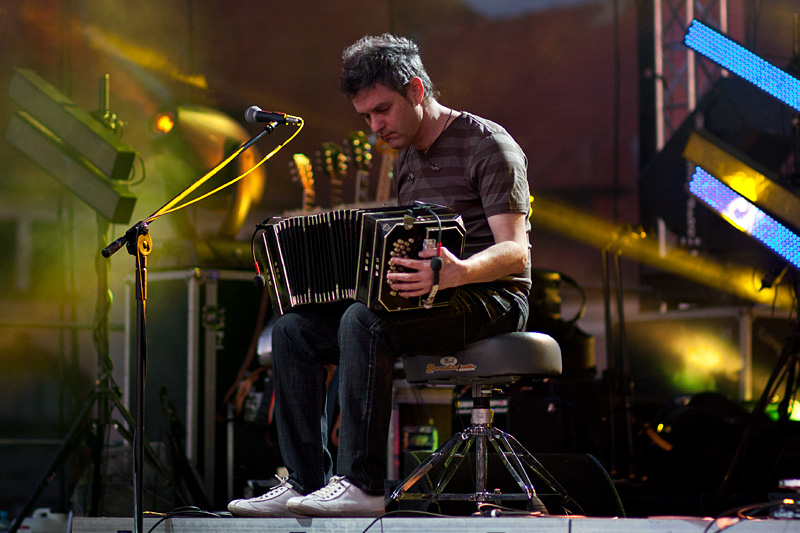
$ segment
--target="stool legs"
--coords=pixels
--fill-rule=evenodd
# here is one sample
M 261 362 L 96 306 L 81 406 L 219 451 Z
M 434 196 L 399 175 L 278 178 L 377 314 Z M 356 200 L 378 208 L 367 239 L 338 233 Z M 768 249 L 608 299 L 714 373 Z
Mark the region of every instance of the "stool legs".
M 492 426 L 493 412 L 490 405 L 491 385 L 477 384 L 472 386 L 473 402 L 471 425 L 463 431 L 453 435 L 426 459 L 395 489 L 389 500 L 452 500 L 475 501 L 478 505 L 506 500 L 526 500 L 529 511 L 547 514 L 546 508 L 537 495 L 527 469 L 541 477 L 551 490 L 561 496 L 562 502 L 570 500 L 564 490 L 547 470 L 511 435 Z M 489 443 L 521 489 L 522 493 L 501 493 L 487 490 Z M 443 493 L 445 488 L 474 443 L 476 455 L 475 474 L 475 492 L 470 494 Z M 408 493 L 410 489 L 441 462 L 442 469 L 430 493 Z

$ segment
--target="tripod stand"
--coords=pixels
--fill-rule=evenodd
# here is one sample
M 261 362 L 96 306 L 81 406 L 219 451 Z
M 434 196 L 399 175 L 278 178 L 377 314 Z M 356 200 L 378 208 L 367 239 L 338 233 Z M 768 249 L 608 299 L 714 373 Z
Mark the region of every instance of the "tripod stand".
M 90 433 L 94 434 L 92 445 L 92 495 L 90 507 L 91 514 L 97 514 L 100 504 L 103 456 L 103 440 L 112 425 L 128 442 L 134 444 L 135 479 L 137 484 L 142 482 L 141 469 L 144 455 L 156 471 L 175 491 L 182 503 L 188 503 L 188 498 L 180 492 L 180 487 L 168 468 L 161 462 L 153 448 L 137 437 L 140 433 L 135 431 L 136 423 L 121 401 L 120 390 L 111 376 L 112 364 L 108 352 L 108 314 L 110 305 L 108 263 L 98 256 L 95 263 L 98 281 L 97 286 L 96 328 L 94 334 L 97 351 L 99 376 L 90 394 L 51 462 L 20 513 L 10 528 L 10 533 L 16 533 L 24 519 L 33 510 L 37 500 L 54 475 L 86 440 Z M 105 244 L 109 225 L 108 220 L 97 214 L 98 241 Z M 114 408 L 122 415 L 124 425 L 112 419 Z M 142 292 L 137 277 L 137 300 Z M 143 248 L 149 249 L 150 244 L 141 244 Z M 143 411 L 139 407 L 137 417 Z M 91 417 L 96 408 L 96 417 Z
M 642 232 L 623 225 L 602 249 L 602 272 L 607 361 L 607 368 L 604 373 L 604 381 L 606 385 L 609 428 L 609 446 L 610 474 L 615 477 L 624 474 L 630 477 L 634 475 L 636 469 L 633 456 L 632 384 L 630 378 L 630 359 L 627 346 L 627 335 L 625 327 L 624 298 L 624 290 L 622 284 L 622 272 L 620 260 L 623 248 L 631 241 L 641 238 Z M 618 442 L 617 414 L 621 410 L 623 415 L 621 432 L 625 440 L 625 463 L 621 468 L 618 459 Z M 615 332 L 612 321 L 612 281 L 615 289 L 616 311 L 618 324 Z M 618 369 L 618 356 L 620 365 Z M 614 341 L 616 335 L 616 347 Z
M 743 479 L 743 472 L 752 456 L 753 441 L 768 419 L 766 413 L 768 406 L 773 402 L 773 398 L 780 397 L 778 405 L 778 419 L 779 429 L 787 429 L 788 423 L 792 414 L 792 403 L 800 388 L 800 318 L 796 317 L 793 321 L 790 330 L 785 339 L 778 360 L 769 377 L 767 383 L 752 412 L 739 445 L 727 473 L 718 490 L 720 496 L 730 495 L 737 485 Z M 800 286 L 800 282 L 795 274 L 793 281 L 793 288 L 796 295 Z M 782 382 L 784 385 L 783 395 L 779 392 Z

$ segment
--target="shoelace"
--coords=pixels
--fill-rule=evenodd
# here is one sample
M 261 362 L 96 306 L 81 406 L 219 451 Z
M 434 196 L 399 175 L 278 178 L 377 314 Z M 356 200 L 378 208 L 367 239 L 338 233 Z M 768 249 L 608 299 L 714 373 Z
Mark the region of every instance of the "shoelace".
M 342 486 L 341 482 L 344 481 L 344 477 L 340 476 L 333 476 L 330 480 L 328 484 L 324 487 L 314 492 L 314 496 L 321 498 L 326 498 L 334 496 L 346 488 Z
M 281 490 L 286 490 L 292 488 L 287 484 L 288 480 L 288 477 L 282 477 L 275 475 L 276 478 L 280 481 L 279 485 L 275 486 L 266 493 L 259 497 L 259 499 L 264 500 L 268 499 L 272 497 L 276 491 Z

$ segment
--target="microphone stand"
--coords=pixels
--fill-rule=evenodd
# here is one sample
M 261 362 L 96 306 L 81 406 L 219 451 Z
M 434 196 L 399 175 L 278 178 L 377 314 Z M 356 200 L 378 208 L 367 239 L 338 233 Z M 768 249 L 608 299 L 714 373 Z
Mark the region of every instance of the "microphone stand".
M 624 432 L 626 468 L 625 474 L 630 478 L 636 475 L 636 467 L 634 459 L 632 402 L 632 386 L 630 374 L 630 358 L 628 350 L 624 306 L 624 293 L 620 259 L 627 241 L 637 238 L 638 232 L 626 225 L 621 227 L 602 249 L 602 260 L 601 269 L 603 281 L 603 289 L 607 368 L 604 372 L 603 380 L 607 394 L 610 475 L 614 477 L 620 476 L 618 440 L 620 431 Z M 616 305 L 617 327 L 615 332 L 612 317 L 612 278 L 614 284 Z M 617 428 L 617 414 L 621 408 L 622 414 L 622 428 Z M 615 333 L 617 342 L 615 347 Z
M 147 256 L 153 251 L 153 243 L 148 224 L 164 213 L 196 186 L 197 182 L 185 189 L 144 221 L 138 222 L 126 231 L 125 235 L 117 239 L 103 249 L 101 254 L 108 259 L 124 245 L 128 253 L 135 257 L 136 280 L 135 285 L 137 306 L 136 351 L 136 415 L 135 419 L 133 460 L 135 533 L 143 533 L 143 474 L 145 386 L 146 376 L 146 340 Z M 273 132 L 278 123 L 271 122 L 259 133 L 246 142 L 241 148 L 239 153 L 244 152 L 264 135 Z

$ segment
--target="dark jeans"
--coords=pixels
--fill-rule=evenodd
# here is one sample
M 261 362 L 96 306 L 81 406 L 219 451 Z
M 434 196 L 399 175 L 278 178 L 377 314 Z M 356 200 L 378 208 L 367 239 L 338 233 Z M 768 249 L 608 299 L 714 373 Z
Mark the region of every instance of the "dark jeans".
M 326 390 L 326 362 L 338 365 L 341 414 L 340 437 L 336 472 L 370 495 L 384 495 L 388 429 L 392 410 L 392 369 L 397 358 L 407 353 L 446 354 L 482 338 L 505 332 L 523 330 L 527 318 L 528 304 L 526 294 L 490 285 L 463 286 L 447 307 L 395 312 L 373 312 L 361 303 L 344 302 L 299 308 L 280 317 L 275 324 L 273 334 L 274 379 L 276 398 L 276 416 L 281 453 L 289 474 L 289 482 L 300 493 L 312 492 L 325 485 L 334 471 L 331 456 L 327 449 Z

